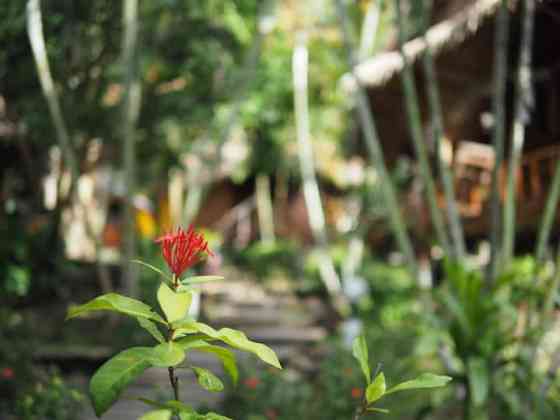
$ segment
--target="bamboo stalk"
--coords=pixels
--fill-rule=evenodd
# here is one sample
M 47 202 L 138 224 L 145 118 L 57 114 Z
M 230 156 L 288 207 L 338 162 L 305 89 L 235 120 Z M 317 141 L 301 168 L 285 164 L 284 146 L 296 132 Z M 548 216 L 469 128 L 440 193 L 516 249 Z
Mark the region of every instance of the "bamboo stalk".
M 49 112 L 55 128 L 58 142 L 67 165 L 70 171 L 72 178 L 70 192 L 79 175 L 79 165 L 73 147 L 66 123 L 64 119 L 52 76 L 49 64 L 44 37 L 42 21 L 41 6 L 40 0 L 28 0 L 26 8 L 27 31 L 32 50 L 35 63 L 43 93 L 47 101 Z
M 366 12 L 362 25 L 360 40 L 359 55 L 359 59 L 360 61 L 364 60 L 373 54 L 379 23 L 381 8 L 384 0 L 370 0 Z
M 381 190 L 386 208 L 391 230 L 396 240 L 398 248 L 404 257 L 411 275 L 415 278 L 417 273 L 417 265 L 411 241 L 404 222 L 402 216 L 394 187 L 390 178 L 384 161 L 383 154 L 373 116 L 366 92 L 355 77 L 353 75 L 356 86 L 355 92 L 358 112 L 362 126 L 367 149 L 379 177 Z M 345 46 L 349 56 L 349 65 L 350 69 L 354 69 L 356 65 L 355 58 L 351 41 L 351 32 L 349 20 L 342 0 L 336 0 L 337 9 L 340 22 L 343 33 Z
M 270 177 L 266 174 L 259 174 L 256 179 L 256 198 L 257 210 L 259 225 L 259 229 L 261 236 L 261 240 L 265 243 L 274 243 L 275 239 L 274 226 L 274 215 L 271 196 L 270 185 Z
M 557 162 L 554 176 L 552 181 L 547 199 L 543 216 L 541 220 L 540 228 L 538 233 L 536 250 L 535 251 L 535 258 L 538 263 L 542 262 L 545 256 L 546 246 L 550 236 L 560 197 L 560 158 Z
M 141 88 L 137 73 L 138 17 L 138 0 L 123 0 L 123 23 L 124 29 L 122 49 L 122 63 L 124 71 L 124 94 L 122 109 L 124 117 L 122 134 L 123 138 L 123 164 L 125 191 L 125 201 L 123 225 L 123 251 L 122 270 L 125 288 L 130 296 L 137 296 L 136 266 L 130 262 L 134 258 L 136 245 L 135 228 L 135 219 L 133 197 L 136 186 L 136 140 L 135 129 L 139 116 L 141 101 Z
M 440 97 L 434 60 L 430 44 L 426 41 L 426 47 L 422 61 L 424 71 L 425 83 L 427 87 L 428 96 L 430 111 L 431 115 L 436 158 L 443 186 L 445 200 L 450 231 L 450 236 L 455 257 L 460 260 L 465 257 L 465 243 L 463 230 L 456 198 L 452 175 L 448 163 L 441 157 L 441 142 L 444 131 Z M 433 4 L 433 0 L 424 0 L 423 11 L 424 37 L 428 30 Z
M 410 132 L 411 137 L 419 165 L 421 179 L 424 185 L 430 214 L 433 225 L 435 229 L 436 237 L 447 255 L 452 255 L 452 251 L 442 215 L 437 203 L 437 196 L 435 184 L 431 171 L 422 131 L 422 124 L 413 72 L 404 52 L 404 45 L 406 41 L 405 24 L 403 17 L 402 18 L 401 0 L 396 0 L 396 19 L 399 36 L 399 45 L 404 65 L 401 77 L 403 91 Z
M 501 256 L 502 246 L 500 238 L 501 228 L 501 210 L 499 184 L 499 175 L 504 153 L 505 121 L 505 105 L 506 85 L 508 70 L 507 60 L 508 56 L 509 22 L 508 0 L 501 0 L 496 22 L 495 35 L 494 70 L 493 82 L 494 86 L 493 112 L 494 122 L 492 141 L 495 154 L 495 160 L 492 175 L 491 216 L 490 258 L 487 270 L 487 280 L 491 284 L 497 275 Z
M 296 134 L 298 146 L 298 155 L 303 182 L 303 189 L 307 212 L 312 233 L 317 246 L 317 254 L 320 260 L 320 274 L 327 291 L 336 300 L 341 291 L 341 284 L 333 262 L 328 253 L 328 242 L 325 224 L 325 218 L 315 171 L 312 146 L 310 132 L 308 94 L 308 52 L 306 44 L 306 34 L 299 31 L 296 35 L 296 45 L 294 49 L 292 66 L 293 70 L 294 102 L 294 110 L 296 125 Z
M 531 82 L 531 61 L 533 41 L 535 6 L 535 0 L 524 0 L 524 13 L 518 66 L 515 90 L 515 112 L 512 130 L 512 142 L 510 150 L 504 209 L 503 264 L 508 264 L 514 253 L 516 218 L 515 204 L 516 196 L 515 186 L 519 177 L 519 168 L 525 137 L 525 127 L 529 121 L 530 110 L 533 106 L 534 100 Z

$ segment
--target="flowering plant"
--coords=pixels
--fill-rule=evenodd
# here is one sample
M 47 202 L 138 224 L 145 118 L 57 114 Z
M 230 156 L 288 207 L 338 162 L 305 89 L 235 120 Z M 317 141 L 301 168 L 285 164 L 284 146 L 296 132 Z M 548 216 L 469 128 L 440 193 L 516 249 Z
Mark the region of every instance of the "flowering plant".
M 201 367 L 182 365 L 188 352 L 197 351 L 210 353 L 219 358 L 235 385 L 238 378 L 238 370 L 234 353 L 227 348 L 213 343 L 220 342 L 236 349 L 252 353 L 266 363 L 276 368 L 281 368 L 276 354 L 266 345 L 249 340 L 243 332 L 228 328 L 217 330 L 188 316 L 188 312 L 196 285 L 205 282 L 224 279 L 219 276 L 198 276 L 182 278 L 183 273 L 206 256 L 214 256 L 205 238 L 191 227 L 186 231 L 180 228 L 155 240 L 161 247 L 163 256 L 172 274 L 170 275 L 155 267 L 140 261 L 136 261 L 161 275 L 161 283 L 157 292 L 157 299 L 164 316 L 143 302 L 115 293 L 104 294 L 80 306 L 71 307 L 68 312 L 67 319 L 78 317 L 93 311 L 112 311 L 135 317 L 139 323 L 159 344 L 152 347 L 133 347 L 123 351 L 104 363 L 91 378 L 89 390 L 96 415 L 100 417 L 114 404 L 126 387 L 149 367 L 168 368 L 169 378 L 174 394 L 174 399 L 163 403 L 143 398 L 139 400 L 156 409 L 143 416 L 144 420 L 169 420 L 173 416 L 182 420 L 222 420 L 227 418 L 214 413 L 200 414 L 179 400 L 179 381 L 175 373 L 176 367 L 185 367 L 193 370 L 200 385 L 208 391 L 219 392 L 224 388 L 221 380 L 211 372 Z M 165 336 L 160 327 L 165 329 Z

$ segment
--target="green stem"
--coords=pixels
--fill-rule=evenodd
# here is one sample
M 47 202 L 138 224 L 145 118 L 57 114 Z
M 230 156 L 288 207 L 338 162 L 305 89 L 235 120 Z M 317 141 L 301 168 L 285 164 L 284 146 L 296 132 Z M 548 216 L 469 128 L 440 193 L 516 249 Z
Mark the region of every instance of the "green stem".
M 437 76 L 432 53 L 430 45 L 427 40 L 426 36 L 429 26 L 430 17 L 432 13 L 433 4 L 432 0 L 424 0 L 424 5 L 422 14 L 424 30 L 424 35 L 426 47 L 422 62 L 424 71 L 425 81 L 427 88 L 429 105 L 431 116 L 436 159 L 443 186 L 452 245 L 455 256 L 460 260 L 464 258 L 466 252 L 465 247 L 464 233 L 461 223 L 460 215 L 456 199 L 452 175 L 448 164 L 442 157 L 440 152 L 444 129 L 439 90 L 437 82 Z
M 504 208 L 503 262 L 507 265 L 514 255 L 516 217 L 515 206 L 516 191 L 515 187 L 519 174 L 519 165 L 525 138 L 525 127 L 529 119 L 528 115 L 533 105 L 533 95 L 531 81 L 531 62 L 535 8 L 535 0 L 524 0 L 525 14 L 523 20 L 523 29 L 521 39 L 520 54 L 515 89 L 515 113 L 512 131 L 512 139 L 510 149 L 506 196 Z
M 397 195 L 387 170 L 384 160 L 383 153 L 369 101 L 365 90 L 360 84 L 357 78 L 353 77 L 357 85 L 356 94 L 357 108 L 361 122 L 367 149 L 374 166 L 377 172 L 390 226 L 400 251 L 404 255 L 408 269 L 412 277 L 415 278 L 418 270 L 416 259 L 413 249 L 411 240 L 406 228 L 398 203 Z M 342 0 L 337 0 L 336 3 L 339 17 L 343 33 L 344 43 L 348 52 L 350 68 L 353 70 L 356 66 L 355 58 L 351 42 L 351 31 L 349 19 L 344 5 Z

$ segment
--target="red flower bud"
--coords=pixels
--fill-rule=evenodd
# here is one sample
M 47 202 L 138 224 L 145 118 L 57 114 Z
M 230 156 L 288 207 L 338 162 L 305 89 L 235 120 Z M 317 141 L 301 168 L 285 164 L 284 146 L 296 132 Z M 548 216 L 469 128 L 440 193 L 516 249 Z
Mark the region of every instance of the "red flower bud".
M 244 380 L 244 384 L 247 388 L 252 389 L 257 389 L 255 388 L 259 385 L 260 381 L 258 378 L 254 377 L 251 377 Z

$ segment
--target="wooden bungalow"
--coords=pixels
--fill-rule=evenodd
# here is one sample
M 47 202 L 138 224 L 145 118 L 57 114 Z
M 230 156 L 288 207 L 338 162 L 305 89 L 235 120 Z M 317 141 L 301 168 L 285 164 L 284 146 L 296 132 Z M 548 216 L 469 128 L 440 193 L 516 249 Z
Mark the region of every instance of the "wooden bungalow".
M 433 154 L 429 110 L 420 60 L 428 44 L 434 56 L 443 112 L 445 156 L 451 161 L 459 204 L 468 238 L 484 237 L 489 230 L 489 196 L 494 154 L 491 144 L 493 117 L 492 111 L 494 38 L 496 16 L 500 0 L 436 1 L 432 24 L 425 37 L 414 38 L 405 44 L 405 52 L 414 69 L 419 96 L 426 141 Z M 518 232 L 531 233 L 539 221 L 557 160 L 560 156 L 560 60 L 560 30 L 560 2 L 542 1 L 536 7 L 533 53 L 533 77 L 534 105 L 530 113 L 517 191 Z M 391 166 L 399 156 L 407 155 L 414 158 L 413 146 L 408 129 L 400 77 L 403 61 L 396 45 L 392 49 L 374 56 L 360 63 L 354 70 L 354 75 L 367 90 L 387 162 Z M 511 2 L 510 36 L 508 48 L 509 64 L 507 88 L 507 113 L 506 158 L 509 144 L 513 112 L 513 94 L 520 40 L 521 24 L 520 2 Z M 427 226 L 420 226 L 423 220 L 430 221 L 428 216 L 411 218 L 412 231 L 425 232 Z

